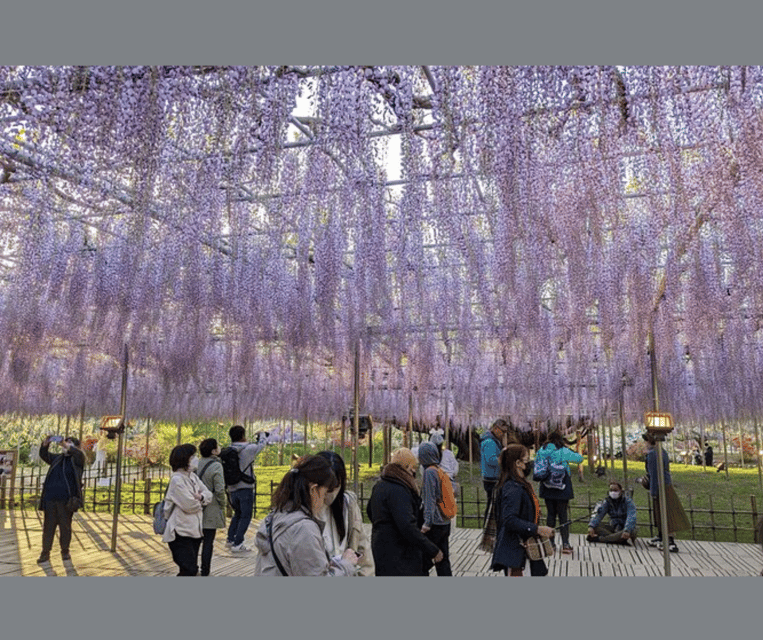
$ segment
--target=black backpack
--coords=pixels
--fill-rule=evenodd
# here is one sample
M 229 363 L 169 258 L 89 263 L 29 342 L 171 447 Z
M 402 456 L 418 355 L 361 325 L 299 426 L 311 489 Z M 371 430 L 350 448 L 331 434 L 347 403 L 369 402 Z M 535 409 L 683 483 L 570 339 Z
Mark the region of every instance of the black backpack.
M 243 482 L 254 484 L 256 479 L 251 474 L 241 471 L 239 460 L 239 450 L 231 445 L 222 449 L 219 456 L 222 463 L 225 485 L 230 486 Z M 246 469 L 251 469 L 251 463 Z

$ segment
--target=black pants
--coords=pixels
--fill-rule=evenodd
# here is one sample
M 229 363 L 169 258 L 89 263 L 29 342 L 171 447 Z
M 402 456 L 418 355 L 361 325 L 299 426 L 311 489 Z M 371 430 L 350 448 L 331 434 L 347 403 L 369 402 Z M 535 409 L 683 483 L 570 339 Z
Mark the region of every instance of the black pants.
M 66 510 L 66 501 L 54 501 L 46 500 L 44 503 L 44 517 L 43 526 L 42 549 L 42 553 L 50 553 L 55 535 L 56 526 L 59 528 L 59 539 L 62 553 L 68 553 L 72 535 L 72 528 L 71 524 L 73 515 Z
M 202 530 L 204 535 L 201 550 L 201 576 L 209 576 L 211 568 L 211 561 L 213 553 L 214 542 L 217 530 L 213 528 L 209 529 L 206 528 Z
M 194 538 L 176 535 L 176 539 L 168 543 L 174 562 L 178 565 L 179 571 L 178 576 L 195 576 L 198 572 L 198 555 L 202 540 L 202 538 Z
M 493 491 L 497 483 L 497 480 L 489 480 L 483 479 L 483 486 L 486 492 L 487 498 L 487 502 L 485 512 L 483 519 L 483 526 L 487 522 L 487 518 L 489 513 L 492 502 Z
M 568 522 L 568 500 L 547 499 L 545 501 L 547 512 L 546 525 L 553 528 L 555 525 L 555 521 L 558 515 L 560 525 Z M 569 524 L 561 527 L 561 536 L 563 545 L 569 546 Z
M 438 576 L 453 576 L 449 558 L 449 538 L 451 525 L 450 523 L 443 525 L 432 525 L 430 529 L 425 535 L 429 539 L 443 552 L 443 559 L 438 563 L 434 564 Z M 431 559 L 427 559 L 425 567 L 427 575 L 432 565 Z

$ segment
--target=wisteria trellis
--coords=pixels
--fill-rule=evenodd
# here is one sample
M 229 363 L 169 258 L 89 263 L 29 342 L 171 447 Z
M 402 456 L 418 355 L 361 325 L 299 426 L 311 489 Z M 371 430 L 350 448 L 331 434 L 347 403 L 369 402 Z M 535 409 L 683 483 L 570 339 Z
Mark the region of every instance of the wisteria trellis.
M 91 412 L 111 413 L 117 405 L 123 344 L 131 354 L 130 414 L 162 416 L 335 418 L 352 402 L 352 362 L 357 343 L 362 351 L 364 409 L 377 416 L 407 418 L 409 393 L 414 395 L 417 418 L 431 421 L 438 412 L 481 419 L 508 414 L 521 420 L 614 410 L 623 394 L 629 413 L 638 415 L 650 406 L 648 335 L 652 331 L 659 363 L 661 404 L 687 422 L 761 413 L 763 226 L 763 68 L 755 67 L 304 67 L 5 67 L 0 69 L 0 411 L 73 413 L 84 402 Z M 392 175 L 396 151 L 399 142 L 400 176 Z

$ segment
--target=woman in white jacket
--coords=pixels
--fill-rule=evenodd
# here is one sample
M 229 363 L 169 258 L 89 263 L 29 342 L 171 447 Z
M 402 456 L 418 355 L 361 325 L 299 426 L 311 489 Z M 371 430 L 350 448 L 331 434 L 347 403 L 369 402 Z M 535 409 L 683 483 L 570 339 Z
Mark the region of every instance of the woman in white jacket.
M 348 548 L 355 550 L 359 556 L 358 564 L 356 568 L 357 575 L 366 576 L 374 576 L 374 564 L 369 538 L 363 526 L 363 520 L 357 496 L 346 488 L 347 480 L 346 466 L 341 456 L 331 451 L 321 451 L 317 455 L 327 459 L 340 485 L 326 495 L 326 503 L 322 511 L 315 516 L 324 522 L 323 535 L 327 551 L 331 557 L 341 555 Z
M 198 463 L 195 446 L 191 444 L 181 444 L 172 450 L 169 461 L 173 471 L 165 498 L 165 514 L 167 524 L 162 540 L 168 543 L 174 561 L 179 567 L 178 576 L 195 576 L 198 572 L 198 555 L 203 536 L 203 507 L 212 501 L 213 495 L 204 485 L 194 472 Z

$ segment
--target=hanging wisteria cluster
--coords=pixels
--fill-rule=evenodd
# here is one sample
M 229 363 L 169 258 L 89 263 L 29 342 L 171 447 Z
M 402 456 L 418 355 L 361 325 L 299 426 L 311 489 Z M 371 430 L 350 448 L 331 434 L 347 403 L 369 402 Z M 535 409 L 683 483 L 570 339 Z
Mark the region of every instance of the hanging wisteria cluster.
M 117 411 L 124 346 L 130 355 L 130 415 L 336 420 L 352 403 L 354 357 L 360 351 L 362 410 L 381 418 L 433 420 L 438 413 L 484 421 L 501 414 L 524 420 L 613 412 L 623 400 L 627 414 L 637 416 L 653 406 L 648 347 L 652 339 L 657 357 L 660 406 L 687 422 L 758 416 L 763 408 L 763 208 L 763 68 L 749 67 L 4 67 L 0 74 L 0 411 L 73 413 L 84 403 L 91 414 Z

